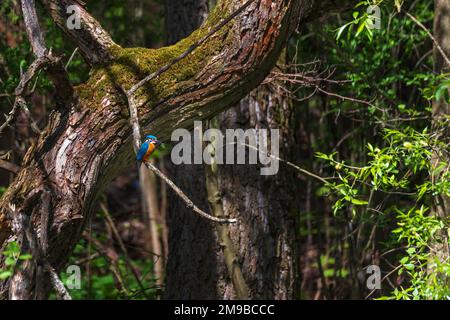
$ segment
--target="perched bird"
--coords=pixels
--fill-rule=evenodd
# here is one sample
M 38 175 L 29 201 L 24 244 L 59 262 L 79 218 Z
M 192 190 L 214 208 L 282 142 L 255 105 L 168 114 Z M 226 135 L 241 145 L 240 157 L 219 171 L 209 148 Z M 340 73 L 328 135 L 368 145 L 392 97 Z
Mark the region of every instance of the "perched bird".
M 148 135 L 147 137 L 146 135 L 145 141 L 142 143 L 137 155 L 137 160 L 139 164 L 147 162 L 154 151 L 158 148 L 161 143 L 162 142 L 158 141 L 156 137 L 152 135 Z

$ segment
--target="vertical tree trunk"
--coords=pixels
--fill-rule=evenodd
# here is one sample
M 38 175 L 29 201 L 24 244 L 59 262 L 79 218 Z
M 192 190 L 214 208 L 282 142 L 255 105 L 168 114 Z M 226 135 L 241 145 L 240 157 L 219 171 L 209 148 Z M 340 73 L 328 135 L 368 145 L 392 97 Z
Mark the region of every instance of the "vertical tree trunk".
M 240 226 L 230 226 L 230 237 L 237 250 L 237 256 L 250 292 L 250 297 L 260 299 L 291 299 L 296 297 L 298 282 L 298 263 L 297 218 L 300 211 L 299 195 L 301 187 L 294 172 L 281 164 L 278 174 L 271 176 L 261 176 L 259 166 L 247 165 L 219 166 L 218 178 L 224 210 L 227 215 L 233 213 L 240 218 Z M 241 101 L 240 105 L 219 116 L 221 129 L 234 128 L 279 129 L 281 134 L 280 158 L 292 160 L 292 154 L 296 151 L 292 127 L 292 106 L 276 85 L 265 84 L 261 86 Z M 225 292 L 232 291 L 232 283 L 227 280 Z
M 448 58 L 450 55 L 450 2 L 447 0 L 435 0 L 434 36 L 438 44 Z M 443 194 L 436 196 L 433 210 L 433 214 L 443 219 L 448 218 L 450 211 L 450 198 Z M 441 231 L 442 240 L 432 245 L 437 258 L 441 262 L 448 262 L 449 256 L 448 235 L 446 231 Z M 433 102 L 433 127 L 442 129 L 439 118 L 445 115 L 449 115 L 450 111 L 448 103 L 443 99 Z M 436 45 L 434 48 L 434 71 L 438 74 L 449 72 L 450 68 L 446 63 L 444 58 Z M 433 154 L 432 163 L 432 168 L 437 168 L 442 161 L 449 163 L 448 154 L 442 154 L 437 151 Z M 441 139 L 448 137 L 448 128 L 437 138 Z M 431 266 L 432 273 L 434 268 Z M 435 180 L 439 177 L 433 177 Z
M 219 274 L 216 270 L 222 268 L 217 263 L 216 252 L 220 251 L 213 226 L 208 222 L 191 214 L 191 210 L 186 208 L 184 202 L 180 201 L 178 197 L 169 191 L 169 202 L 167 222 L 169 233 L 169 244 L 166 283 L 166 297 L 172 299 L 182 298 L 201 299 L 207 299 L 220 298 L 216 289 Z M 208 14 L 209 9 L 207 0 L 167 0 L 165 7 L 167 40 L 168 44 L 174 43 L 188 35 L 199 27 Z M 206 196 L 205 176 L 202 165 L 172 165 L 169 160 L 169 170 L 174 180 L 200 208 L 207 211 L 208 205 Z
M 297 264 L 296 217 L 298 213 L 297 202 L 298 183 L 293 172 L 283 167 L 276 176 L 260 176 L 260 167 L 253 165 L 222 165 L 213 173 L 207 171 L 209 175 L 213 174 L 213 186 L 217 186 L 218 199 L 209 199 L 213 211 L 222 210 L 224 214 L 239 217 L 239 223 L 235 226 L 227 226 L 225 230 L 212 225 L 190 214 L 183 204 L 175 197 L 171 199 L 168 219 L 169 235 L 169 253 L 167 269 L 166 296 L 170 298 L 187 299 L 230 299 L 246 297 L 261 299 L 286 299 L 295 297 L 297 282 Z M 280 157 L 290 158 L 288 152 L 294 147 L 291 128 L 291 105 L 280 93 L 275 85 L 266 84 L 261 86 L 230 111 L 225 112 L 219 116 L 219 128 L 224 129 L 250 128 L 267 129 L 280 129 L 282 138 Z M 197 165 L 172 166 L 176 183 L 184 189 L 202 209 L 208 208 L 207 195 L 211 195 L 211 176 L 207 187 L 204 167 Z M 191 9 L 197 7 L 204 8 L 208 5 L 206 0 L 197 0 L 197 3 L 184 7 L 185 12 L 168 18 L 168 28 L 169 42 L 175 41 L 180 37 L 190 33 L 194 27 L 191 21 L 199 21 L 205 16 L 203 12 Z M 231 274 L 230 257 L 234 253 L 236 257 L 234 265 L 242 272 L 243 279 Z M 168 1 L 166 7 L 174 6 L 185 1 Z M 188 24 L 180 17 L 191 16 Z M 240 283 L 236 291 L 236 280 Z M 174 10 L 169 8 L 167 14 Z

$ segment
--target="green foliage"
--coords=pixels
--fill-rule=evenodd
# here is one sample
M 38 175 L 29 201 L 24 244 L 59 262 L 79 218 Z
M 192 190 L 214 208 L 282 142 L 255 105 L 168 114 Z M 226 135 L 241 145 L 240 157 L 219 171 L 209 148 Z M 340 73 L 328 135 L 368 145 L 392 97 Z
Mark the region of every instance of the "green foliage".
M 373 38 L 373 32 L 374 26 L 378 23 L 380 23 L 379 18 L 374 15 L 368 13 L 369 6 L 373 5 L 372 1 L 361 1 L 355 5 L 354 10 L 352 14 L 353 20 L 345 24 L 339 28 L 336 32 L 336 38 L 338 41 L 346 30 L 350 37 L 356 27 L 356 31 L 354 34 L 355 38 L 362 34 L 364 34 L 371 42 Z M 362 8 L 365 10 L 360 10 Z
M 112 263 L 110 259 L 103 254 L 97 255 L 90 259 L 95 252 L 95 247 L 91 246 L 86 240 L 81 240 L 77 245 L 69 261 L 68 265 L 79 265 L 81 269 L 81 289 L 70 289 L 69 291 L 73 299 L 142 299 L 155 298 L 159 293 L 159 289 L 156 285 L 156 280 L 153 275 L 154 262 L 150 259 L 131 259 L 134 268 L 138 270 L 139 278 L 146 292 L 143 292 L 136 279 L 132 271 L 127 264 L 123 254 L 119 255 L 114 263 L 117 265 L 117 270 L 113 270 Z M 70 275 L 62 271 L 61 276 L 62 281 L 66 283 Z M 106 241 L 105 237 L 98 235 L 91 235 L 100 242 Z M 117 272 L 120 276 L 120 281 L 117 277 Z M 83 265 L 80 265 L 80 261 L 83 261 Z
M 324 52 L 328 65 L 336 66 L 335 79 L 343 81 L 338 90 L 340 96 L 354 98 L 366 103 L 358 103 L 353 99 L 326 98 L 327 116 L 338 118 L 347 123 L 348 131 L 339 131 L 339 137 L 350 133 L 351 139 L 336 142 L 340 147 L 333 146 L 337 128 L 333 131 L 328 127 L 320 126 L 320 138 L 314 140 L 313 149 L 320 162 L 321 171 L 327 174 L 327 184 L 319 189 L 317 194 L 329 197 L 337 224 L 343 219 L 352 224 L 356 231 L 348 235 L 351 246 L 365 237 L 370 240 L 374 233 L 365 234 L 363 230 L 384 230 L 373 252 L 393 252 L 389 258 L 390 271 L 386 272 L 397 286 L 391 290 L 383 289 L 384 299 L 449 299 L 450 262 L 437 259 L 433 246 L 448 246 L 449 220 L 435 215 L 434 209 L 437 197 L 450 197 L 450 152 L 448 137 L 449 116 L 432 117 L 432 105 L 437 102 L 450 103 L 449 89 L 450 85 L 449 74 L 434 74 L 432 55 L 428 54 L 431 42 L 427 34 L 407 16 L 399 12 L 408 11 L 428 27 L 432 27 L 433 17 L 432 3 L 398 1 L 362 1 L 356 5 L 354 11 L 339 27 L 327 26 L 332 32 L 320 34 L 325 45 L 318 45 Z M 369 5 L 378 5 L 381 9 L 381 29 L 372 30 L 373 22 L 367 12 Z
M 12 241 L 7 244 L 6 248 L 2 251 L 2 255 L 4 260 L 4 269 L 0 269 L 0 280 L 5 280 L 12 276 L 15 267 L 18 261 L 21 260 L 23 261 L 31 259 L 32 257 L 30 254 L 24 253 L 21 254 L 20 246 L 16 241 Z
M 393 299 L 412 299 L 416 300 L 421 299 L 450 299 L 450 288 L 447 280 L 450 276 L 450 263 L 441 261 L 436 255 L 428 250 L 430 243 L 438 241 L 448 246 L 446 238 L 439 233 L 446 228 L 442 220 L 429 215 L 427 208 L 423 206 L 419 208 L 412 208 L 406 213 L 396 208 L 397 216 L 396 216 L 398 227 L 391 232 L 396 236 L 399 243 L 406 243 L 408 248 L 405 251 L 405 255 L 399 259 L 398 275 L 407 274 L 410 280 L 409 286 L 396 288 L 388 298 Z M 433 272 L 429 272 L 430 265 L 433 269 Z

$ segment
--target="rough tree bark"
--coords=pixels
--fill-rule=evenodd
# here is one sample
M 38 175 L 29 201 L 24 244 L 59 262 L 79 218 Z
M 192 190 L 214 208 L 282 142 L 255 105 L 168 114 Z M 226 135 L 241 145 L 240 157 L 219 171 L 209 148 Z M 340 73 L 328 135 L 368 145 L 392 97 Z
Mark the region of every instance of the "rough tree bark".
M 173 193 L 169 191 L 168 211 L 166 219 L 169 233 L 168 240 L 169 249 L 166 268 L 167 272 L 165 291 L 166 298 L 173 299 L 188 297 L 201 299 L 220 298 L 216 289 L 218 280 L 216 270 L 221 268 L 216 259 L 216 253 L 220 252 L 214 230 L 210 223 L 190 214 L 184 203 Z M 208 0 L 168 0 L 166 4 L 166 22 L 167 42 L 170 44 L 178 41 L 190 34 L 201 25 L 208 15 L 209 9 Z M 168 167 L 174 180 L 200 208 L 207 211 L 208 206 L 205 185 L 205 176 L 202 165 L 172 165 L 169 160 Z M 195 255 L 195 259 L 190 258 Z
M 71 38 L 80 49 L 87 61 L 94 66 L 90 78 L 86 83 L 75 88 L 76 100 L 70 104 L 60 101 L 65 107 L 51 114 L 48 125 L 36 143 L 31 147 L 23 161 L 21 170 L 0 201 L 0 245 L 13 237 L 11 229 L 11 205 L 15 205 L 17 211 L 31 216 L 31 223 L 35 225 L 40 236 L 39 216 L 33 214 L 48 205 L 52 218 L 49 239 L 48 261 L 56 270 L 60 270 L 66 261 L 92 212 L 94 203 L 108 181 L 133 159 L 131 130 L 127 105 L 123 93 L 148 74 L 157 70 L 185 51 L 228 15 L 243 4 L 238 0 L 218 1 L 216 8 L 202 27 L 185 39 L 173 46 L 155 50 L 140 48 L 121 48 L 113 42 L 106 31 L 74 0 L 41 0 L 56 22 Z M 313 8 L 313 1 L 287 0 L 255 0 L 234 20 L 219 31 L 189 56 L 139 90 L 137 96 L 141 129 L 155 134 L 164 141 L 176 127 L 191 128 L 194 120 L 209 118 L 238 102 L 242 97 L 262 81 L 275 63 L 287 38 L 297 25 L 298 21 L 308 15 Z M 77 5 L 81 14 L 81 29 L 67 30 L 65 23 L 68 15 L 65 7 L 69 5 Z M 51 196 L 48 203 L 43 203 L 42 190 L 49 190 Z M 7 295 L 7 284 L 2 283 L 2 296 Z
M 276 176 L 268 177 L 260 175 L 258 166 L 244 165 L 233 165 L 220 166 L 218 171 L 199 165 L 181 165 L 173 168 L 177 182 L 204 208 L 208 208 L 208 199 L 213 211 L 225 212 L 225 216 L 229 215 L 241 217 L 240 225 L 236 226 L 221 226 L 217 228 L 188 214 L 180 201 L 173 196 L 169 213 L 170 246 L 168 264 L 168 275 L 166 289 L 166 297 L 175 299 L 236 298 L 246 298 L 285 299 L 293 298 L 296 294 L 297 260 L 295 216 L 299 211 L 297 197 L 300 188 L 293 172 L 283 167 Z M 281 157 L 289 159 L 295 145 L 291 128 L 291 106 L 288 101 L 276 87 L 276 83 L 262 85 L 241 101 L 239 105 L 219 115 L 221 129 L 247 129 L 251 128 L 264 129 L 280 129 L 282 134 L 282 144 Z M 168 34 L 170 41 L 175 41 L 191 31 L 196 26 L 179 19 L 175 25 L 168 24 Z M 192 21 L 197 21 L 206 15 L 202 12 L 190 11 L 194 7 L 207 8 L 207 0 L 197 0 L 178 15 L 192 17 Z M 168 6 L 180 7 L 181 1 L 168 1 Z

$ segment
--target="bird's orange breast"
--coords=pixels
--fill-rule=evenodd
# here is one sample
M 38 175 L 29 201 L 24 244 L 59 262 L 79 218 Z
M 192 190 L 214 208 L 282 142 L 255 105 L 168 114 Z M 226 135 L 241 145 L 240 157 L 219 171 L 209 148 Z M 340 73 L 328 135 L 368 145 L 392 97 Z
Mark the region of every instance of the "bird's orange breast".
M 148 161 L 148 160 L 153 152 L 154 152 L 156 147 L 155 144 L 151 143 L 150 143 L 145 155 L 144 155 L 143 159 L 144 161 Z

